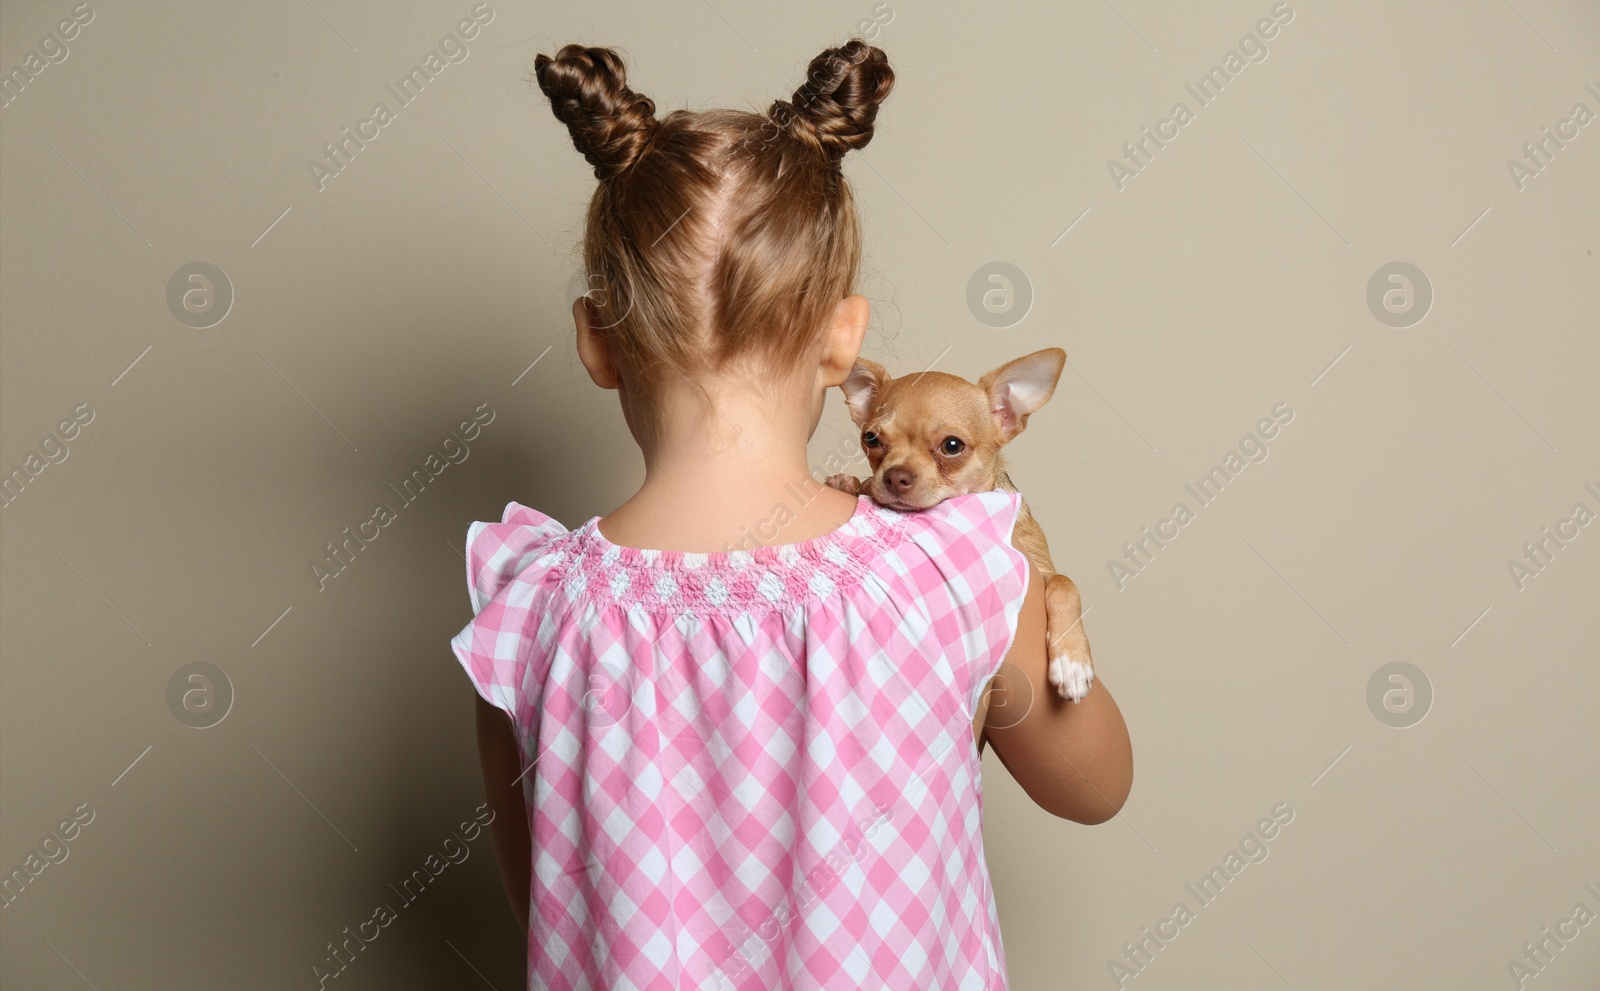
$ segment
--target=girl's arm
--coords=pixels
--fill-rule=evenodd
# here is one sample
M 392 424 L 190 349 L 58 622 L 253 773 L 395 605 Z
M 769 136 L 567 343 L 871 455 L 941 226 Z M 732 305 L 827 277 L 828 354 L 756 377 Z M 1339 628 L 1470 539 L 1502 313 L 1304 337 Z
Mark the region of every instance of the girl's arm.
M 526 932 L 528 923 L 531 871 L 531 843 L 520 778 L 522 771 L 513 725 L 508 714 L 475 694 L 477 737 L 487 801 L 494 815 L 489 827 L 504 887 L 518 925 Z
M 1047 680 L 1046 617 L 1042 583 L 1036 568 L 1030 568 L 1030 578 L 1014 641 L 995 684 L 1010 699 L 1032 700 L 1023 718 L 998 720 L 1008 725 L 984 725 L 983 733 L 1004 765 L 1037 805 L 1056 816 L 1085 824 L 1097 824 L 1112 818 L 1122 807 L 1132 786 L 1132 746 L 1120 711 L 1103 681 L 1097 677 L 1086 697 L 1077 704 L 1061 697 Z

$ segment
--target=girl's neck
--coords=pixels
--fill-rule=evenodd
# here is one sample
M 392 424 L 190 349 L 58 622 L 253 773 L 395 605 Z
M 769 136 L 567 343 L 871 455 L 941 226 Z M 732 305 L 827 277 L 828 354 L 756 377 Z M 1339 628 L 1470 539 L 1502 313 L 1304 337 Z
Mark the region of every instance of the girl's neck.
M 798 542 L 832 532 L 851 519 L 858 499 L 822 484 L 823 471 L 807 464 L 806 446 L 812 425 L 798 417 L 735 416 L 740 411 L 725 408 L 689 429 L 676 428 L 669 420 L 646 452 L 646 480 L 636 494 L 601 520 L 600 527 L 607 539 L 622 546 L 691 551 L 716 551 Z

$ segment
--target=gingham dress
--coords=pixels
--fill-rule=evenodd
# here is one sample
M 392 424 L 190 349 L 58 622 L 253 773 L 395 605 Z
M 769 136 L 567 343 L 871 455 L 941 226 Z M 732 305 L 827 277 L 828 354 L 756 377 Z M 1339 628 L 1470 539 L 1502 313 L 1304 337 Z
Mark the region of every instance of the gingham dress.
M 997 491 L 957 496 L 929 510 L 902 514 L 861 497 L 851 521 L 832 533 L 798 543 L 712 553 L 651 550 L 612 545 L 591 519 L 575 530 L 513 501 L 499 523 L 473 522 L 467 536 L 467 580 L 475 615 L 451 645 L 481 696 L 512 715 L 519 744 L 532 847 L 527 987 L 544 991 L 814 991 L 993 991 L 1006 988 L 1005 961 L 981 838 L 980 760 L 971 729 L 976 703 L 1009 649 L 1028 582 L 1028 559 L 1009 545 L 1022 497 Z

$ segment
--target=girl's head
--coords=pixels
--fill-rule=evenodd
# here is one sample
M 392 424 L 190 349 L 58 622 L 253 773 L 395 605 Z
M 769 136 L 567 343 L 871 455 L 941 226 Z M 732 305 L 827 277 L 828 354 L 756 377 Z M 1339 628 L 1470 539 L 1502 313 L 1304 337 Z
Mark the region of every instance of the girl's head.
M 673 414 L 668 405 L 732 390 L 760 387 L 768 403 L 811 402 L 814 429 L 824 388 L 843 382 L 860 347 L 868 313 L 866 301 L 852 292 L 862 251 L 860 226 L 849 184 L 841 172 L 842 157 L 871 141 L 879 105 L 892 90 L 894 75 L 882 51 L 858 39 L 818 54 L 791 100 L 776 100 L 764 114 L 731 109 L 676 110 L 657 120 L 654 101 L 628 87 L 622 60 L 613 49 L 566 45 L 552 58 L 541 53 L 535 60 L 536 81 L 600 181 L 588 208 L 582 249 L 588 291 L 574 303 L 580 354 L 598 384 L 621 389 L 624 411 L 642 444 Z

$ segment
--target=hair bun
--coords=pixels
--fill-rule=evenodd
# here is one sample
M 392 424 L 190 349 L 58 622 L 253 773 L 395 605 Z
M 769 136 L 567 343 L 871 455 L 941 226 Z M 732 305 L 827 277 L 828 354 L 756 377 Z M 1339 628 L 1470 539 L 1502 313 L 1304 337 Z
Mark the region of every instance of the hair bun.
M 541 53 L 535 57 L 534 68 L 539 87 L 550 100 L 554 115 L 567 126 L 576 148 L 594 168 L 595 175 L 602 183 L 625 171 L 638 157 L 657 127 L 654 101 L 627 88 L 623 61 L 613 49 L 569 44 L 560 49 L 554 59 Z
M 775 100 L 767 115 L 796 139 L 814 148 L 837 167 L 845 152 L 863 147 L 871 141 L 878 108 L 893 89 L 894 74 L 883 51 L 858 38 L 841 47 L 827 49 L 810 61 L 806 83 L 796 90 L 790 101 Z

